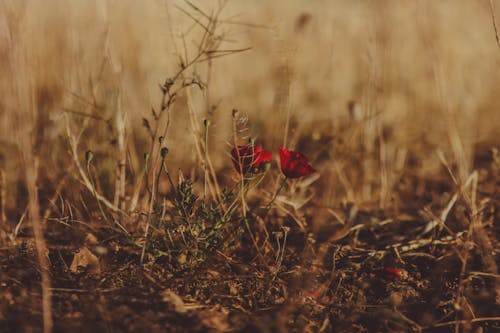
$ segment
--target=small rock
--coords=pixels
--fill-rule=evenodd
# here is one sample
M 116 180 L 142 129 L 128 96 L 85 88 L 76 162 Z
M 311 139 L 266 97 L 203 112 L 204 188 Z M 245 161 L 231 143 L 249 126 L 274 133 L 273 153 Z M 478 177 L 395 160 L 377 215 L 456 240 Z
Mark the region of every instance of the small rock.
M 162 299 L 165 302 L 173 305 L 175 311 L 178 313 L 182 314 L 187 312 L 187 309 L 181 297 L 177 294 L 169 289 L 166 289 L 161 293 Z

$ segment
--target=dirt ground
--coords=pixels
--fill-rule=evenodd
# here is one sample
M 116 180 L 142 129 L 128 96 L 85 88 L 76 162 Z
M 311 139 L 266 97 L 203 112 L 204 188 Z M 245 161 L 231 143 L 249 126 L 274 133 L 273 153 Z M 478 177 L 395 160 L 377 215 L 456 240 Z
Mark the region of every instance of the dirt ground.
M 288 239 L 281 259 L 274 239 L 275 251 L 265 251 L 260 258 L 247 232 L 242 234 L 239 242 L 223 251 L 214 252 L 202 261 L 194 264 L 181 255 L 173 259 L 157 253 L 141 264 L 141 247 L 97 218 L 89 224 L 59 217 L 46 223 L 45 234 L 47 238 L 56 332 L 373 332 L 500 332 L 499 308 L 500 287 L 498 249 L 500 232 L 500 173 L 494 151 L 483 151 L 477 158 L 476 216 L 472 216 L 467 202 L 469 190 L 457 191 L 446 170 L 432 178 L 419 178 L 409 170 L 397 185 L 391 205 L 384 209 L 361 207 L 348 203 L 331 210 L 344 224 L 334 228 L 303 229 L 289 217 L 272 208 L 265 220 L 268 229 L 283 231 L 274 235 L 279 240 Z M 29 224 L 21 226 L 15 246 L 4 246 L 0 253 L 0 332 L 39 332 L 41 326 L 40 277 L 35 248 Z M 260 245 L 265 237 L 262 222 L 250 216 L 251 227 Z M 318 208 L 310 204 L 303 213 L 306 218 Z

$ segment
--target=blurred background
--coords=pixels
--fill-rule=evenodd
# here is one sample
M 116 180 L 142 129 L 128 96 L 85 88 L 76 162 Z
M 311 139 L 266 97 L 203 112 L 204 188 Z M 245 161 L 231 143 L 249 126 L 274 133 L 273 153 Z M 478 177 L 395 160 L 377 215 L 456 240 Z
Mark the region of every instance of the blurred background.
M 489 2 L 464 0 L 374 1 L 293 0 L 255 1 L 111 1 L 3 0 L 0 4 L 0 159 L 7 209 L 14 219 L 21 214 L 26 191 L 23 186 L 23 154 L 39 156 L 39 185 L 50 189 L 64 173 L 78 175 L 74 153 L 83 165 L 86 149 L 94 150 L 103 194 L 112 197 L 117 164 L 126 159 L 128 186 L 135 187 L 143 164 L 143 153 L 150 151 L 151 144 L 144 118 L 153 126 L 152 108 L 159 112 L 162 96 L 160 85 L 179 71 L 181 60 L 186 64 L 196 56 L 209 24 L 216 23 L 210 34 L 211 46 L 217 48 L 219 57 L 195 63 L 184 71 L 186 82 L 195 79 L 205 86 L 193 85 L 181 91 L 169 109 L 170 123 L 164 142 L 170 149 L 169 164 L 200 180 L 202 162 L 195 146 L 203 136 L 203 119 L 210 119 L 209 153 L 216 170 L 229 169 L 232 164 L 227 154 L 233 141 L 232 128 L 235 122 L 242 140 L 249 135 L 274 153 L 280 145 L 296 148 L 309 156 L 320 175 L 316 190 L 319 205 L 329 206 L 345 200 L 366 202 L 373 200 L 384 206 L 401 175 L 408 170 L 420 175 L 431 174 L 443 166 L 437 155 L 442 153 L 461 179 L 466 179 L 474 167 L 478 147 L 498 147 L 500 122 L 500 50 L 496 44 Z M 167 116 L 160 119 L 166 127 Z M 500 17 L 500 4 L 495 13 Z

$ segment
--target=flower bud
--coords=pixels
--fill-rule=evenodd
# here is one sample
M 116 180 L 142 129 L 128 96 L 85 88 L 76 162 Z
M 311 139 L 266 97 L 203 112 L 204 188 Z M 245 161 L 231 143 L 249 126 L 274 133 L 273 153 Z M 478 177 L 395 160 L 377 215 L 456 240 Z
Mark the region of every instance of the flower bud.
M 169 151 L 167 147 L 162 147 L 160 152 L 162 159 L 165 159 L 168 154 Z
M 204 121 L 204 125 L 205 127 L 209 127 L 211 124 L 211 123 L 210 119 L 205 119 Z
M 87 150 L 85 154 L 85 158 L 87 163 L 90 163 L 92 160 L 94 155 L 92 151 L 91 150 Z

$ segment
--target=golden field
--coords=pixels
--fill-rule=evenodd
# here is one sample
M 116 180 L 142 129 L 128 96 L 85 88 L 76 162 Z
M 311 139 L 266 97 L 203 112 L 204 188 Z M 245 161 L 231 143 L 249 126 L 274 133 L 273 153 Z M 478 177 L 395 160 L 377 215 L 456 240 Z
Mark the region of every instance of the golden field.
M 72 248 L 61 255 L 62 265 L 72 266 L 74 251 L 92 247 L 87 243 L 90 234 L 98 245 L 110 249 L 109 238 L 130 237 L 112 246 L 131 249 L 130 258 L 159 286 L 174 290 L 186 303 L 202 303 L 196 294 L 174 288 L 152 267 L 164 256 L 181 282 L 184 277 L 185 261 L 190 262 L 190 250 L 176 257 L 155 242 L 172 240 L 161 224 L 174 211 L 180 185 L 186 178 L 192 181 L 198 201 L 217 203 L 225 209 L 224 190 L 237 187 L 240 179 L 229 156 L 232 146 L 246 144 L 249 138 L 273 152 L 272 168 L 246 193 L 241 179 L 241 215 L 232 221 L 248 223 L 247 210 L 257 219 L 254 228 L 247 223 L 238 250 L 219 250 L 203 259 L 208 266 L 191 268 L 197 272 L 220 271 L 213 256 L 270 274 L 266 288 L 276 282 L 291 290 L 281 303 L 258 297 L 260 303 L 235 307 L 220 301 L 206 301 L 203 306 L 220 306 L 247 315 L 235 325 L 219 307 L 216 312 L 224 324 L 208 322 L 200 309 L 199 325 L 191 330 L 244 331 L 258 315 L 256 308 L 271 309 L 286 318 L 271 327 L 282 331 L 408 331 L 492 332 L 498 327 L 494 313 L 500 299 L 500 283 L 489 280 L 483 283 L 491 290 L 483 299 L 473 293 L 469 272 L 481 272 L 498 280 L 499 193 L 500 157 L 500 42 L 498 42 L 497 17 L 500 17 L 500 1 L 436 0 L 227 0 L 191 2 L 176 0 L 0 0 L 0 244 L 7 253 L 34 239 L 33 264 L 41 266 L 42 301 L 31 307 L 19 300 L 23 307 L 0 302 L 0 321 L 11 327 L 23 311 L 31 311 L 34 331 L 43 326 L 45 331 L 85 330 L 86 326 L 70 326 L 48 318 L 57 318 L 60 286 L 53 257 L 63 243 Z M 441 300 L 456 310 L 419 316 L 412 315 L 406 292 L 390 290 L 389 295 L 375 298 L 382 303 L 389 298 L 394 326 L 339 314 L 328 306 L 341 299 L 354 307 L 374 300 L 369 295 L 354 306 L 324 282 L 331 269 L 323 266 L 335 246 L 348 245 L 356 250 L 381 251 L 380 244 L 392 248 L 428 237 L 446 245 L 441 257 L 434 247 L 416 251 L 436 258 L 435 267 L 454 267 L 456 276 L 441 275 L 455 284 Z M 279 189 L 280 161 L 277 147 L 284 146 L 304 153 L 318 172 Z M 314 298 L 315 305 L 324 308 L 304 316 L 296 297 L 317 282 L 324 298 Z M 94 329 L 135 330 L 118 327 L 103 299 L 97 316 L 106 323 Z M 280 255 L 273 234 L 291 229 L 290 253 Z M 389 261 L 411 275 L 402 282 L 406 287 L 414 277 L 410 263 L 397 255 Z M 301 278 L 291 276 L 302 269 L 318 273 L 310 284 L 297 286 Z M 162 175 L 160 147 L 170 149 L 166 161 L 174 182 Z M 21 274 L 8 258 L 3 261 L 6 279 Z M 60 238 L 59 228 L 70 227 L 72 235 Z M 334 257 L 330 283 L 336 282 Z M 1 293 L 14 295 L 7 283 Z M 76 309 L 85 318 L 94 312 Z M 102 280 L 91 288 L 105 290 Z M 231 289 L 232 297 L 247 297 Z M 126 260 L 113 262 L 117 270 Z M 113 235 L 103 225 L 114 226 Z M 336 330 L 336 320 L 346 325 Z M 108 274 L 100 257 L 103 275 Z M 364 281 L 359 275 L 351 280 Z

